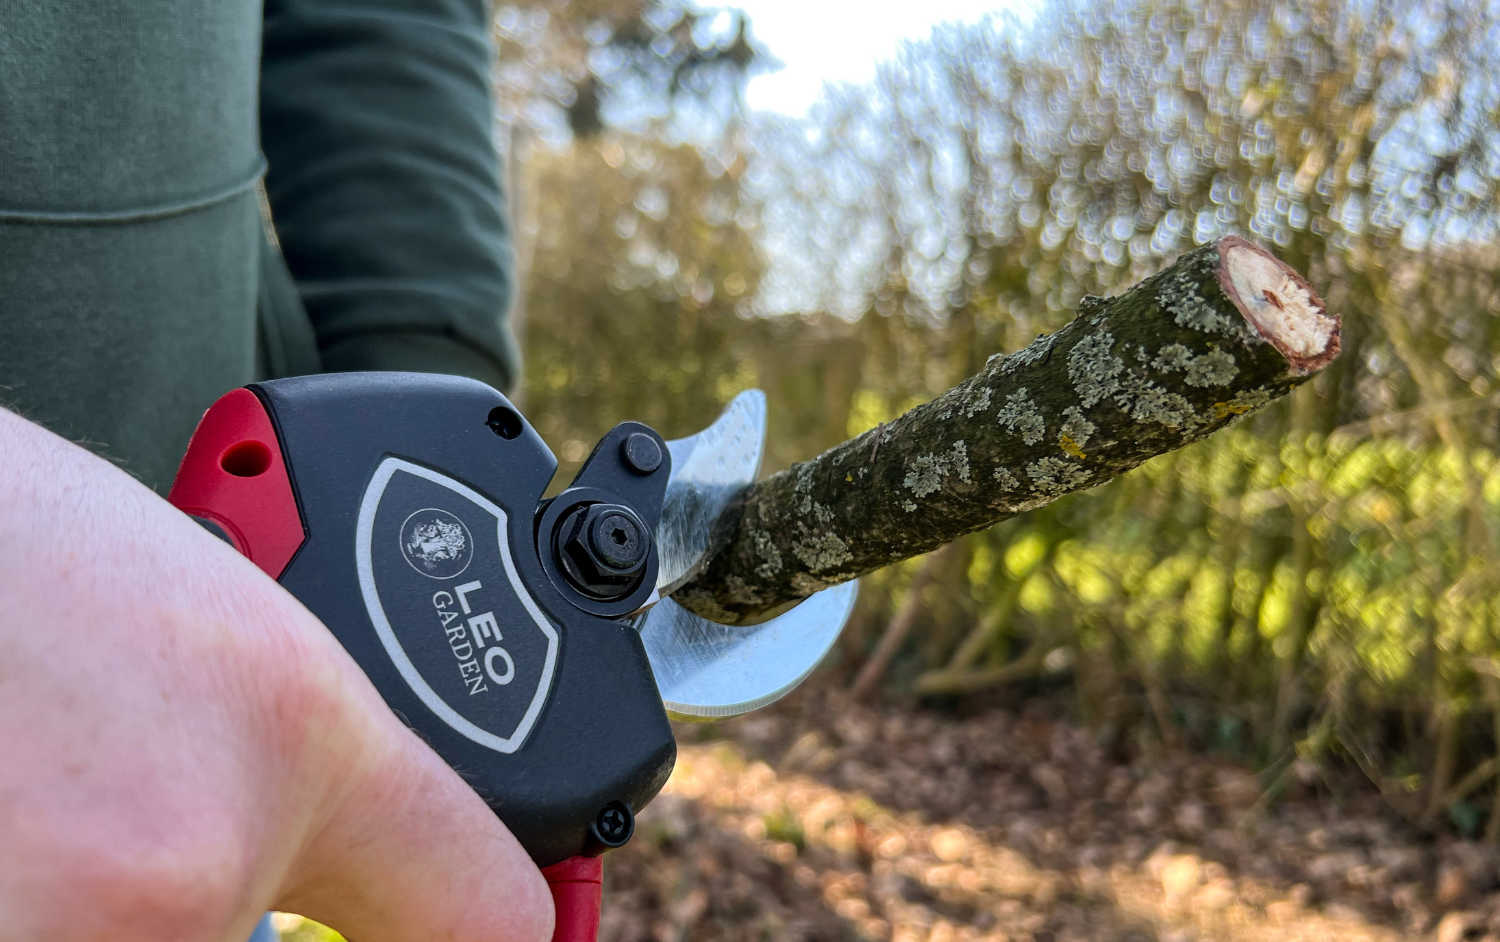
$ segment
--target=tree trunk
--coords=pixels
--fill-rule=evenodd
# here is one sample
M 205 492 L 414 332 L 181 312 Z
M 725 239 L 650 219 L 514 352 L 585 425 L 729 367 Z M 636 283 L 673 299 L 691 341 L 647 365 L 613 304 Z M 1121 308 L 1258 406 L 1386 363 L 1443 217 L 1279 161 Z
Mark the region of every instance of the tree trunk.
M 1340 323 L 1297 272 L 1241 238 L 1229 237 L 1186 253 L 1165 269 L 1112 299 L 1085 298 L 1071 324 L 1014 354 L 992 356 L 977 376 L 893 421 L 750 487 L 738 503 L 740 516 L 725 545 L 673 598 L 698 614 L 727 624 L 752 620 L 781 605 L 937 547 L 1075 491 L 1099 485 L 1144 461 L 1196 441 L 1289 392 L 1338 355 Z

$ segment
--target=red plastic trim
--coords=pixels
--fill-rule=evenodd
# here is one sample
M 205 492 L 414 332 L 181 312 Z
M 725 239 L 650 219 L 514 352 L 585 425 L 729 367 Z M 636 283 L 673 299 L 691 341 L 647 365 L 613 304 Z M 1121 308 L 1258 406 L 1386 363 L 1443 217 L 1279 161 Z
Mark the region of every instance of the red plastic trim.
M 555 904 L 556 918 L 553 942 L 597 942 L 602 900 L 602 858 L 578 856 L 541 870 L 549 884 Z
M 280 576 L 306 538 L 282 450 L 270 418 L 257 395 L 245 387 L 228 392 L 206 411 L 193 436 L 167 499 L 186 513 L 212 520 L 225 530 L 239 551 L 275 579 Z

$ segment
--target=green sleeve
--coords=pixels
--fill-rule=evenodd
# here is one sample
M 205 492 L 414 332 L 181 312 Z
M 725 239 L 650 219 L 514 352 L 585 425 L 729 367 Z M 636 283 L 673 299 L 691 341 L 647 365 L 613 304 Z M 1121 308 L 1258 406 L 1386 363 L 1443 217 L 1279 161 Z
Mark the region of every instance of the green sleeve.
M 520 362 L 505 318 L 514 288 L 511 247 L 494 144 L 487 12 L 483 0 L 266 0 L 261 95 L 262 146 L 269 162 L 266 186 L 284 258 L 315 332 L 322 368 L 331 371 L 376 369 L 457 372 L 505 389 L 516 381 Z

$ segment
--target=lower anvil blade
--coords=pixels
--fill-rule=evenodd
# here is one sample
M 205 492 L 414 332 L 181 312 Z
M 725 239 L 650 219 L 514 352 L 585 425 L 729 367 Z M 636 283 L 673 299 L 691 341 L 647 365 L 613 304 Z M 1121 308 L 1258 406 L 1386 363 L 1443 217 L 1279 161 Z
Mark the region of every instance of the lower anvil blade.
M 677 719 L 728 718 L 765 706 L 788 693 L 813 671 L 835 642 L 852 609 L 857 593 L 857 582 L 848 582 L 817 593 L 781 615 L 757 625 L 735 626 L 710 622 L 666 598 L 638 618 L 637 624 L 667 713 Z

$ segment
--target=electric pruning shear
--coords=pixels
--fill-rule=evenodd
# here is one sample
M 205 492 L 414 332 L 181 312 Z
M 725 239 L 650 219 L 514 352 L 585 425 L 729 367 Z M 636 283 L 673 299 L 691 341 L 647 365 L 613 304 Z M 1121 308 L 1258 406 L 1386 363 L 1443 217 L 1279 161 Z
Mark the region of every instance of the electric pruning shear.
M 644 424 L 625 422 L 604 435 L 567 489 L 543 501 L 558 462 L 539 435 L 503 395 L 478 381 L 433 373 L 338 373 L 269 381 L 233 390 L 207 410 L 190 442 L 168 499 L 279 582 L 323 621 L 369 676 L 391 709 L 464 777 L 521 842 L 549 880 L 557 911 L 555 942 L 595 942 L 601 910 L 602 853 L 629 841 L 637 814 L 667 782 L 677 751 L 668 719 L 733 717 L 779 699 L 810 673 L 836 639 L 854 603 L 854 582 L 824 590 L 770 621 L 746 628 L 710 623 L 669 598 L 709 560 L 722 519 L 758 471 L 764 442 L 765 399 L 758 390 L 744 392 L 702 433 L 668 442 Z

